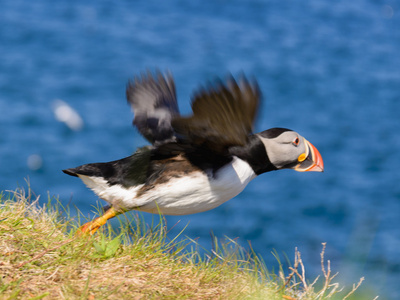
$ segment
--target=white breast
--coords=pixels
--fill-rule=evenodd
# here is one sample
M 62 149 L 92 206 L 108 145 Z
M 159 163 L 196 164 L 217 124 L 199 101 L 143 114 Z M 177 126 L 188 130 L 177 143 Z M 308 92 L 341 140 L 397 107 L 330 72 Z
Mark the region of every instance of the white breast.
M 95 185 L 92 178 L 80 176 L 82 180 L 102 198 L 111 204 L 126 210 L 136 209 L 147 212 L 154 213 L 160 212 L 169 215 L 180 215 L 191 214 L 206 211 L 214 208 L 229 200 L 239 194 L 245 187 L 256 175 L 251 167 L 244 161 L 234 156 L 232 162 L 221 168 L 212 176 L 208 176 L 204 173 L 194 172 L 179 178 L 174 178 L 146 192 L 137 198 L 135 195 L 142 185 L 131 188 L 125 188 L 120 185 L 109 186 L 104 179 L 95 178 L 96 181 Z

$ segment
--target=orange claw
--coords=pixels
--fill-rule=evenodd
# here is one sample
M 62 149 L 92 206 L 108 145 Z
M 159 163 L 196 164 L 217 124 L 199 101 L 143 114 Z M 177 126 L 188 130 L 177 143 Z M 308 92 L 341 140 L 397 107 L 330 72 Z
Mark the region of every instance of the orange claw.
M 106 224 L 107 220 L 108 220 L 114 217 L 119 214 L 113 207 L 111 207 L 101 216 L 83 225 L 77 230 L 76 235 L 80 236 L 90 234 L 88 235 L 93 235 L 102 225 Z

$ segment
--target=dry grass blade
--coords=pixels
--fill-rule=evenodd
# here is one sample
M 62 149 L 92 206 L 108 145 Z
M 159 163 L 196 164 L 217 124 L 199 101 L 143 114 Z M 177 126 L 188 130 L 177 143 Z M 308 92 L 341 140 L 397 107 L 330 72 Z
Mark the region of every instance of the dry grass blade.
M 284 282 L 282 285 L 277 291 L 279 293 L 285 292 L 282 299 L 329 299 L 339 297 L 339 294 L 343 292 L 344 288 L 339 286 L 339 283 L 332 282 L 338 273 L 332 274 L 330 262 L 328 259 L 325 265 L 325 257 L 326 243 L 322 243 L 322 249 L 320 254 L 321 262 L 321 269 L 323 277 L 322 285 L 320 289 L 315 288 L 317 283 L 321 277 L 317 276 L 315 280 L 308 284 L 305 274 L 305 267 L 299 251 L 295 248 L 295 258 L 293 267 L 288 267 L 289 273 L 286 278 L 280 272 L 280 278 L 284 278 Z M 340 299 L 347 299 L 356 292 L 365 278 L 361 278 L 357 284 L 354 284 L 352 290 L 344 296 L 340 297 Z
M 292 280 L 293 276 L 296 274 L 299 262 L 297 259 L 297 248 L 295 248 L 295 259 L 294 266 L 289 268 L 291 271 L 287 277 L 285 283 L 283 285 L 277 292 L 280 292 L 286 288 Z M 283 277 L 284 277 L 283 273 L 282 276 Z
M 344 300 L 350 297 L 361 285 L 364 280 L 364 277 L 362 277 L 357 284 L 358 285 L 353 284 L 353 288 L 352 289 L 343 299 Z M 375 298 L 373 299 L 375 299 L 379 298 L 377 297 Z
M 36 255 L 29 260 L 20 263 L 15 267 L 19 268 L 23 267 L 23 266 L 36 260 L 37 260 L 42 257 L 46 254 L 55 250 L 56 250 L 61 247 L 75 240 L 77 238 L 74 238 L 67 240 L 52 248 L 46 250 Z

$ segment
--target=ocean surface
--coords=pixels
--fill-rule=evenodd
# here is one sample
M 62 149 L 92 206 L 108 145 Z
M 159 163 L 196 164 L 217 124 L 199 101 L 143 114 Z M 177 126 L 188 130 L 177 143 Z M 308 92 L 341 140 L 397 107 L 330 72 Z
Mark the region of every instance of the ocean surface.
M 212 211 L 181 217 L 166 217 L 171 238 L 187 225 L 184 234 L 208 250 L 212 248 L 211 232 L 222 241 L 226 235 L 249 249 L 249 241 L 255 252 L 260 254 L 271 269 L 278 265 L 272 251 L 293 260 L 295 247 L 300 251 L 310 279 L 320 273 L 320 253 L 323 241 L 327 243 L 325 258 L 331 261 L 332 272 L 340 272 L 338 280 L 349 286 L 365 276 L 364 287 L 382 299 L 400 299 L 400 5 L 398 1 L 355 0 L 351 1 L 280 1 L 89 1 L 0 1 L 0 191 L 29 187 L 45 202 L 50 197 L 58 197 L 63 204 L 75 206 L 87 216 L 93 216 L 93 206 L 100 200 L 77 179 L 63 174 L 60 170 L 90 162 L 110 161 L 127 156 L 146 142 L 131 125 L 132 113 L 124 98 L 127 80 L 147 69 L 171 70 L 175 80 L 181 113 L 190 113 L 190 97 L 195 89 L 215 78 L 244 73 L 258 80 L 264 99 L 256 126 L 256 132 L 272 127 L 285 127 L 298 131 L 318 148 L 324 159 L 325 173 L 300 173 L 289 170 L 267 173 L 254 180 L 240 195 Z M 75 112 L 75 121 L 70 124 L 56 113 L 61 104 Z M 153 216 L 144 214 L 149 223 Z

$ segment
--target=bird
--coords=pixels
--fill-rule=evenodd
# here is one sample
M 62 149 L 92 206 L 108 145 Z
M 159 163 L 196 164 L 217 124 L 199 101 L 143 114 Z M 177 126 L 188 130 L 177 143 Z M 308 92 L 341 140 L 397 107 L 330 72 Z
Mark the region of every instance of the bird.
M 297 132 L 284 128 L 271 128 L 258 133 L 253 133 L 253 128 L 262 97 L 258 83 L 253 77 L 250 81 L 243 73 L 237 80 L 231 74 L 224 80 L 218 78 L 195 90 L 191 99 L 192 115 L 182 116 L 179 111 L 174 80 L 171 73 L 157 70 L 143 72 L 128 81 L 126 89 L 127 101 L 134 113 L 133 125 L 150 144 L 139 148 L 132 154 L 124 158 L 109 162 L 91 163 L 63 170 L 66 174 L 80 178 L 88 188 L 108 203 L 102 215 L 78 228 L 79 234 L 93 234 L 110 219 L 120 214 L 133 210 L 166 215 L 184 215 L 204 212 L 215 208 L 241 193 L 250 181 L 263 173 L 284 169 L 291 169 L 301 172 L 310 171 L 323 172 L 324 168 L 322 157 L 317 148 Z

